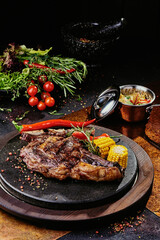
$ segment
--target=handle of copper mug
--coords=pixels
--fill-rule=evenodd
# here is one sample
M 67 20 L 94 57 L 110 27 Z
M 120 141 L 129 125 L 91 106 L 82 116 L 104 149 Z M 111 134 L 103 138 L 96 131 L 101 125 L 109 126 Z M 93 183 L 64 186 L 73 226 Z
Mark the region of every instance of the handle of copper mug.
M 154 107 L 160 106 L 160 104 L 154 104 L 152 105 L 151 105 L 146 108 L 146 112 L 149 113 L 153 108 Z

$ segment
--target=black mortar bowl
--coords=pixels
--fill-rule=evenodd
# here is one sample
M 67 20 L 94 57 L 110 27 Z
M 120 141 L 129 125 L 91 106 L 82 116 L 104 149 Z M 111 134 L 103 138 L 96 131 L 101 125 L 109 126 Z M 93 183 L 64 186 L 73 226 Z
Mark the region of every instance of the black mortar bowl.
M 64 43 L 64 46 L 68 55 L 84 61 L 87 63 L 90 62 L 94 62 L 109 54 L 115 45 L 115 43 L 119 40 L 121 33 L 125 26 L 126 22 L 124 18 L 121 18 L 120 21 L 114 21 L 106 23 L 94 22 L 87 22 L 71 23 L 63 27 L 61 33 L 62 31 L 62 39 Z

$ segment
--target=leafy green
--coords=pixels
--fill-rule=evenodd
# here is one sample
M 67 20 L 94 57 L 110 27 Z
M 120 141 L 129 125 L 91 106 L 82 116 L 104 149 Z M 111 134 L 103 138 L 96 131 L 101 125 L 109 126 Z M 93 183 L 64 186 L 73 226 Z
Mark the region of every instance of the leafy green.
M 53 82 L 60 87 L 63 91 L 66 98 L 68 92 L 73 95 L 74 95 L 76 87 L 76 82 L 77 80 L 80 84 L 86 76 L 87 72 L 86 64 L 81 61 L 77 60 L 73 58 L 66 58 L 59 56 L 50 56 L 49 53 L 52 48 L 44 50 L 35 50 L 32 48 L 28 48 L 24 45 L 18 46 L 12 45 L 14 44 L 9 44 L 9 48 L 6 49 L 0 59 L 0 90 L 12 91 L 11 92 L 13 96 L 11 100 L 15 100 L 15 98 L 20 96 L 20 92 L 27 89 L 28 80 L 34 80 L 38 88 L 41 89 L 39 82 L 37 80 L 38 76 L 42 75 L 46 75 L 48 78 L 48 80 Z M 21 63 L 25 60 L 29 60 L 29 63 L 36 63 L 44 65 L 50 68 L 45 69 L 40 69 L 35 67 L 29 68 Z M 52 70 L 51 68 L 57 69 L 66 73 L 62 74 Z M 75 69 L 75 71 L 71 72 L 66 71 L 70 69 Z
M 28 48 L 24 45 L 20 45 L 18 51 L 17 49 L 17 54 L 21 55 L 24 54 L 31 55 L 32 54 L 36 54 L 42 56 L 43 56 L 49 53 L 49 51 L 53 50 L 52 49 L 52 47 L 48 49 L 44 50 L 39 50 L 41 49 L 35 50 L 32 48 Z

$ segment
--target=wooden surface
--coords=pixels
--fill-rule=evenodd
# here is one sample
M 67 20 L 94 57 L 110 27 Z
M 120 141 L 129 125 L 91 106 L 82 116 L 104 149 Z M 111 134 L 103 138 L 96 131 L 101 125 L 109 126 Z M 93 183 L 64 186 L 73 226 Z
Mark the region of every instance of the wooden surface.
M 160 175 L 159 177 L 160 169 L 160 150 L 153 146 L 149 143 L 143 138 L 141 137 L 137 137 L 137 138 L 133 140 L 136 142 L 147 152 L 151 159 L 153 164 L 154 170 L 154 178 L 152 192 L 147 203 L 147 208 L 151 211 L 155 213 L 156 215 L 160 217 L 160 180 Z
M 126 210 L 132 206 L 134 207 L 139 204 L 141 200 L 147 193 L 151 187 L 153 179 L 153 166 L 151 161 L 149 157 L 145 151 L 137 144 L 126 136 L 122 136 L 122 141 L 126 142 L 131 148 L 134 152 L 137 158 L 139 169 L 139 173 L 138 178 L 135 184 L 129 192 L 116 202 L 98 207 L 94 208 L 87 209 L 81 210 L 54 210 L 37 207 L 26 203 L 19 200 L 13 197 L 8 194 L 2 189 L 0 189 L 0 202 L 1 208 L 17 216 L 31 220 L 41 221 L 56 222 L 64 222 L 62 223 L 73 221 L 73 222 L 91 220 L 96 220 L 105 217 L 109 217 L 114 214 L 117 214 L 121 212 Z M 108 132 L 111 130 L 98 126 L 94 126 L 104 132 Z M 118 135 L 118 133 L 114 131 L 111 131 L 111 134 Z
M 47 225 L 42 227 L 42 225 L 40 224 L 36 225 L 32 223 L 34 222 L 28 222 L 20 219 L 16 217 L 9 214 L 2 210 L 0 210 L 0 239 L 3 240 L 54 240 L 58 239 L 62 236 L 70 232 L 68 231 L 64 231 L 49 229 Z

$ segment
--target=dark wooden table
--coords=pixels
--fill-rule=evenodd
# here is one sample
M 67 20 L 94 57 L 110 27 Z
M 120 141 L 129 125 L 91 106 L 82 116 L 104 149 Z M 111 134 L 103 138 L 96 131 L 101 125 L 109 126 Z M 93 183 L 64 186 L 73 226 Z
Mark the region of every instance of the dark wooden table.
M 60 225 L 58 231 L 52 224 L 51 226 L 40 223 L 36 224 L 11 215 L 0 209 L 0 239 L 50 239 L 48 240 L 59 239 L 63 240 L 70 239 L 142 239 L 159 239 L 160 221 L 160 203 L 157 196 L 159 189 L 158 182 L 156 182 L 146 207 L 146 202 L 144 201 L 139 207 L 138 213 L 133 210 L 128 212 L 125 216 L 123 214 L 120 218 L 112 219 L 111 223 L 105 221 L 93 226 L 90 224 L 82 229 L 80 225 L 73 229 L 72 226 L 66 230 Z M 84 83 L 80 86 L 78 86 L 77 94 L 81 96 L 82 100 L 78 102 L 77 97 L 68 97 L 68 99 L 62 101 L 62 105 L 58 109 L 59 112 L 64 113 L 63 117 L 73 119 L 84 120 L 89 117 L 90 106 L 98 94 L 114 82 L 118 84 L 135 83 L 148 86 L 155 92 L 157 97 L 156 102 L 160 102 L 160 90 L 159 86 L 160 80 L 156 80 L 159 74 L 159 67 L 152 64 L 150 70 L 145 66 L 148 66 L 148 62 L 143 62 L 143 70 L 146 69 L 146 72 L 139 68 L 138 67 L 137 75 L 133 70 L 135 66 L 139 66 L 136 61 L 133 68 L 133 62 L 123 63 L 112 66 L 112 63 L 99 68 L 89 69 L 89 74 Z M 23 97 L 15 102 L 10 101 L 9 95 L 1 92 L 0 99 L 0 107 L 4 108 L 12 108 L 13 112 L 0 112 L 0 127 L 1 147 L 12 133 L 14 134 L 15 129 L 11 122 L 17 116 L 28 110 L 30 111 L 21 123 L 34 122 L 51 118 L 59 118 L 59 116 L 55 116 L 49 115 L 47 111 L 44 112 L 32 111 Z M 160 154 L 159 150 L 149 144 L 144 138 L 144 132 L 146 121 L 138 123 L 128 123 L 120 119 L 118 115 L 115 113 L 97 124 L 100 126 L 105 127 L 121 133 L 137 142 L 149 155 L 156 169 L 160 170 L 159 165 L 155 161 L 156 157 Z M 148 71 L 150 75 L 156 70 L 156 76 L 151 79 L 148 78 Z M 158 204 L 157 209 L 154 204 L 154 201 Z M 149 192 L 146 199 L 148 200 Z

